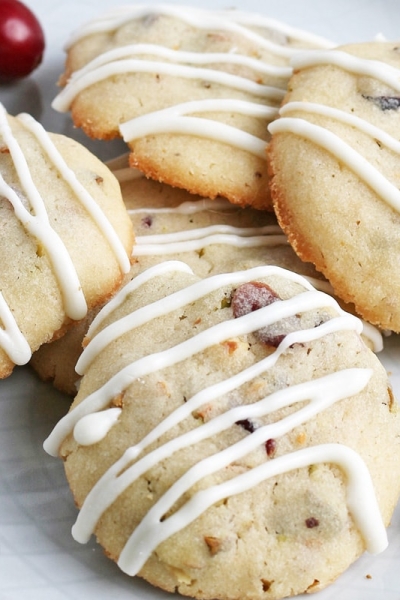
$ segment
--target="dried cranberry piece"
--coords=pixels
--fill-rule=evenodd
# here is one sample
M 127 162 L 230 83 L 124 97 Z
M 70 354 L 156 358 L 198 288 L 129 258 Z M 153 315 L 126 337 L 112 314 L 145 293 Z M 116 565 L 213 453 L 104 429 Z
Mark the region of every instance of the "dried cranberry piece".
M 305 522 L 307 528 L 313 528 L 319 526 L 319 520 L 314 517 L 310 517 L 306 519 Z
M 379 107 L 383 111 L 392 110 L 396 110 L 400 108 L 400 97 L 396 96 L 375 96 L 363 95 L 363 98 L 373 103 Z
M 266 284 L 258 282 L 249 282 L 244 284 L 243 284 L 236 289 L 232 297 L 232 305 L 233 313 L 235 318 L 239 317 L 271 304 L 279 299 L 278 295 Z
M 258 339 L 265 344 L 277 348 L 284 338 L 286 334 L 273 334 L 266 328 L 258 330 L 257 335 Z
M 248 282 L 238 287 L 233 294 L 231 304 L 235 318 L 239 317 L 269 305 L 280 300 L 279 296 L 267 284 L 259 282 Z M 275 347 L 279 345 L 286 335 L 285 333 L 280 333 L 273 325 L 258 329 L 255 333 L 260 342 Z
M 142 227 L 146 228 L 150 228 L 152 225 L 153 220 L 151 216 L 149 215 L 147 215 L 141 219 L 141 221 Z
M 253 423 L 248 419 L 244 419 L 236 422 L 236 424 L 242 427 L 247 431 L 252 434 L 255 430 L 256 429 Z
M 272 439 L 268 439 L 265 443 L 266 452 L 269 457 L 273 456 L 276 450 L 276 442 L 275 440 L 271 438 Z

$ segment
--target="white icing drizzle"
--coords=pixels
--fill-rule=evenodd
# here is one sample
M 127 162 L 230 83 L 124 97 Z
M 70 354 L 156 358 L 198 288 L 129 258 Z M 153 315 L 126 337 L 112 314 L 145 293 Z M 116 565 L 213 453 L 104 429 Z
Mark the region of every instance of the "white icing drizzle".
M 87 313 L 87 305 L 76 269 L 65 245 L 60 237 L 51 225 L 45 204 L 35 184 L 23 151 L 9 124 L 5 108 L 0 103 L 0 135 L 8 149 L 23 192 L 21 195 L 14 190 L 0 174 L 0 193 L 12 206 L 16 217 L 25 229 L 45 250 L 60 288 L 65 312 L 67 316 L 74 320 L 82 319 Z M 98 205 L 76 178 L 75 174 L 67 165 L 48 134 L 39 123 L 27 114 L 21 114 L 16 117 L 21 125 L 32 134 L 51 163 L 85 208 L 108 240 L 124 272 L 129 271 L 130 261 L 116 233 Z M 3 294 L 0 305 L 0 318 L 4 328 L 0 333 L 0 346 L 15 364 L 26 364 L 32 355 L 28 343 L 13 316 Z
M 233 273 L 219 274 L 207 278 L 186 287 L 184 291 L 179 291 L 139 309 L 113 323 L 95 335 L 84 349 L 76 365 L 77 373 L 84 374 L 92 361 L 104 348 L 121 335 L 159 316 L 167 314 L 172 311 L 182 307 L 201 298 L 225 285 L 231 284 L 236 285 L 262 277 L 265 272 L 272 268 L 262 266 Z M 159 276 L 161 271 L 158 264 L 132 280 L 122 292 L 123 298 L 136 289 L 151 278 Z M 322 295 L 320 292 L 316 298 L 317 303 L 323 301 L 325 306 L 338 307 L 337 302 L 330 296 Z M 164 262 L 164 272 L 169 270 L 174 271 L 179 264 L 179 260 L 178 261 Z M 288 310 L 292 311 L 293 300 L 279 302 L 281 310 L 286 303 Z M 301 297 L 297 296 L 296 303 L 297 311 L 300 312 L 300 307 L 304 305 Z M 312 303 L 311 298 L 304 297 L 305 304 L 303 310 L 307 309 L 307 302 Z M 314 294 L 311 285 L 308 293 Z M 121 301 L 118 298 L 114 301 L 120 305 Z
M 382 333 L 374 326 L 366 321 L 362 320 L 363 326 L 363 334 L 372 344 L 373 352 L 378 353 L 383 350 L 383 340 Z
M 382 129 L 355 115 L 346 112 L 342 110 L 325 105 L 311 102 L 303 102 L 296 101 L 285 104 L 278 113 L 282 116 L 286 116 L 292 112 L 297 111 L 313 114 L 322 115 L 349 125 L 368 135 L 372 138 L 380 142 L 388 148 L 393 151 L 400 154 L 400 142 Z
M 0 346 L 10 358 L 15 365 L 24 365 L 31 359 L 31 349 L 26 339 L 20 330 L 11 311 L 0 290 Z
M 259 428 L 230 447 L 206 458 L 189 469 L 153 506 L 132 534 L 122 552 L 118 563 L 122 570 L 133 576 L 138 572 L 156 547 L 165 539 L 188 524 L 219 499 L 243 492 L 273 476 L 320 462 L 336 464 L 343 470 L 347 480 L 347 499 L 349 508 L 370 552 L 380 552 L 387 546 L 387 538 L 369 473 L 361 457 L 352 450 L 338 444 L 321 445 L 279 457 L 223 483 L 198 492 L 170 517 L 161 522 L 163 516 L 177 500 L 197 482 L 262 446 L 267 439 L 280 437 L 298 425 L 313 417 L 333 403 L 362 391 L 373 373 L 370 369 L 348 369 L 278 391 L 251 405 L 235 407 L 201 426 L 166 443 L 132 464 L 145 448 L 199 407 L 229 393 L 271 368 L 289 347 L 321 338 L 329 333 L 346 329 L 361 332 L 360 320 L 342 311 L 333 298 L 315 290 L 304 277 L 273 266 L 262 266 L 242 272 L 219 275 L 200 281 L 136 311 L 102 330 L 90 343 L 97 354 L 108 343 L 123 333 L 195 300 L 228 283 L 234 285 L 272 275 L 278 275 L 302 284 L 306 290 L 290 299 L 277 302 L 236 319 L 219 323 L 170 348 L 139 359 L 125 367 L 100 388 L 85 398 L 60 421 L 44 444 L 46 451 L 55 455 L 64 438 L 89 416 L 106 409 L 113 397 L 122 392 L 130 383 L 156 371 L 178 363 L 215 344 L 250 332 L 306 310 L 330 306 L 335 308 L 338 315 L 316 327 L 289 333 L 272 354 L 231 377 L 200 391 L 168 416 L 136 445 L 127 449 L 123 455 L 100 479 L 88 494 L 73 529 L 74 538 L 83 543 L 88 540 L 102 514 L 137 477 L 178 450 L 217 434 L 242 419 L 262 416 L 298 402 L 308 401 L 300 409 L 279 421 Z M 162 263 L 142 274 L 141 284 L 163 272 L 186 269 L 178 260 Z M 116 299 L 116 306 L 127 296 L 124 290 L 122 299 Z
M 259 235 L 262 231 L 258 228 L 253 228 L 250 234 L 250 228 L 244 228 L 240 233 L 250 239 L 244 240 L 236 235 L 223 234 L 215 235 L 209 235 L 209 228 L 179 231 L 169 234 L 162 234 L 158 236 L 137 236 L 132 255 L 136 256 L 157 255 L 161 256 L 171 254 L 198 250 L 206 246 L 218 243 L 247 247 L 286 245 L 288 240 L 279 227 L 271 225 L 262 228 L 264 235 Z M 175 207 L 167 207 L 155 208 L 143 207 L 128 210 L 130 215 L 139 214 L 192 214 L 206 210 L 223 211 L 238 211 L 237 207 L 225 199 L 202 199 L 194 201 L 186 201 Z M 371 342 L 374 352 L 379 353 L 383 348 L 383 337 L 377 328 L 362 320 L 363 326 L 363 334 Z M 305 278 L 314 286 L 312 287 L 334 296 L 334 291 L 329 282 L 310 277 Z M 233 232 L 233 228 L 228 229 Z
M 175 241 L 185 241 L 189 239 L 202 239 L 215 233 L 226 234 L 233 234 L 244 237 L 269 235 L 274 234 L 279 234 L 283 237 L 282 231 L 278 225 L 269 225 L 257 227 L 239 227 L 223 224 L 214 224 L 206 227 L 180 231 L 170 233 L 141 236 L 137 236 L 136 241 L 137 244 L 168 244 Z
M 349 72 L 371 77 L 385 84 L 399 92 L 400 90 L 400 70 L 381 61 L 357 57 L 341 50 L 312 50 L 299 53 L 291 59 L 291 64 L 294 70 L 328 64 L 336 66 Z
M 102 66 L 94 70 L 81 75 L 77 71 L 74 77 L 53 101 L 52 107 L 61 112 L 67 111 L 77 94 L 93 84 L 118 74 L 133 73 L 145 73 L 160 74 L 189 79 L 202 79 L 255 95 L 276 100 L 282 99 L 285 90 L 260 84 L 249 79 L 218 70 L 169 63 L 150 60 L 131 59 L 117 61 Z
M 223 18 L 232 20 L 237 23 L 250 27 L 271 29 L 284 35 L 289 38 L 324 48 L 331 48 L 337 45 L 337 44 L 325 38 L 307 31 L 293 27 L 276 19 L 258 13 L 241 11 L 236 9 L 217 11 Z
M 272 75 L 286 79 L 291 75 L 292 70 L 289 65 L 279 66 L 266 63 L 258 59 L 236 53 L 236 51 L 230 52 L 216 52 L 212 53 L 204 52 L 192 52 L 172 49 L 154 44 L 139 43 L 117 47 L 103 53 L 96 57 L 79 70 L 72 74 L 69 83 L 73 82 L 98 69 L 106 65 L 112 65 L 117 61 L 128 61 L 137 56 L 145 55 L 164 59 L 172 63 L 185 63 L 192 65 L 231 64 L 248 67 L 258 73 Z M 130 62 L 125 62 L 125 64 L 129 67 Z M 57 107 L 58 101 L 55 102 Z
M 221 484 L 210 487 L 194 494 L 189 501 L 172 516 L 162 522 L 160 520 L 171 496 L 176 491 L 174 487 L 186 483 L 186 479 L 193 475 L 193 471 L 202 478 L 206 472 L 198 473 L 197 467 L 215 468 L 222 463 L 221 457 L 222 451 L 218 457 L 213 456 L 211 461 L 204 460 L 189 471 L 156 503 L 134 531 L 121 553 L 118 562 L 119 568 L 130 575 L 137 574 L 152 552 L 163 540 L 186 526 L 211 506 L 226 497 L 241 493 L 274 476 L 296 469 L 320 463 L 333 463 L 340 467 L 347 477 L 347 501 L 349 509 L 355 522 L 362 534 L 368 550 L 372 553 L 382 552 L 388 546 L 386 530 L 382 521 L 372 482 L 367 467 L 359 455 L 350 448 L 336 444 L 327 444 L 308 448 L 274 459 Z
M 122 408 L 114 407 L 100 412 L 87 415 L 77 422 L 74 428 L 73 435 L 76 442 L 81 445 L 86 446 L 95 444 L 102 440 L 117 422 L 122 410 Z
M 185 230 L 166 234 L 138 236 L 134 239 L 136 243 L 132 253 L 133 256 L 162 255 L 193 251 L 214 244 L 226 244 L 238 247 L 248 247 L 286 245 L 288 240 L 278 225 L 271 225 L 260 227 L 248 227 L 242 228 L 221 224 L 216 224 L 208 227 Z M 175 207 L 165 207 L 153 209 L 149 208 L 143 208 L 128 210 L 130 215 L 143 213 L 148 214 L 192 214 L 206 210 L 223 211 L 237 211 L 237 207 L 225 200 L 215 200 L 204 199 L 196 201 L 187 201 Z
M 56 455 L 61 442 L 72 430 L 75 424 L 82 416 L 105 408 L 115 396 L 121 393 L 133 380 L 146 375 L 155 369 L 161 369 L 172 365 L 201 351 L 210 345 L 219 343 L 236 336 L 249 333 L 280 319 L 297 314 L 302 306 L 305 311 L 313 308 L 331 306 L 335 308 L 340 316 L 310 330 L 303 330 L 286 336 L 273 356 L 277 356 L 290 340 L 291 344 L 320 337 L 333 328 L 349 328 L 361 333 L 363 325 L 359 319 L 342 311 L 332 297 L 317 291 L 301 276 L 276 266 L 262 266 L 242 271 L 213 276 L 198 282 L 202 290 L 189 286 L 175 295 L 173 307 L 168 304 L 169 295 L 161 301 L 155 302 L 132 313 L 129 325 L 131 329 L 147 322 L 152 318 L 165 314 L 189 301 L 194 288 L 194 298 L 202 296 L 207 285 L 210 290 L 219 288 L 218 284 L 242 283 L 271 275 L 281 275 L 300 283 L 307 291 L 289 300 L 277 302 L 236 319 L 220 323 L 171 349 L 144 357 L 122 369 L 101 388 L 89 396 L 61 419 L 45 442 L 44 447 L 49 454 Z M 90 343 L 101 347 L 97 335 Z M 108 330 L 112 334 L 117 324 L 112 324 Z M 170 267 L 174 271 L 176 267 L 175 261 Z M 168 269 L 168 262 L 164 262 L 164 268 Z
M 128 209 L 128 213 L 131 215 L 143 213 L 148 214 L 148 213 L 155 214 L 169 214 L 173 213 L 182 214 L 193 214 L 204 211 L 212 211 L 217 212 L 221 211 L 226 212 L 235 212 L 242 210 L 232 203 L 222 198 L 213 200 L 205 198 L 193 201 L 186 201 L 175 207 L 141 207 L 134 209 Z
M 242 235 L 224 234 L 213 234 L 197 239 L 189 239 L 189 234 L 186 241 L 171 242 L 153 243 L 146 244 L 146 237 L 141 237 L 134 249 L 132 253 L 133 257 L 150 255 L 159 256 L 184 252 L 200 250 L 211 245 L 218 244 L 234 246 L 240 248 L 244 248 L 266 246 L 268 247 L 288 244 L 285 234 L 267 235 L 254 235 L 250 237 L 246 237 Z
M 108 316 L 117 308 L 122 305 L 128 295 L 137 289 L 142 285 L 155 277 L 167 272 L 180 271 L 180 272 L 193 274 L 192 269 L 185 263 L 181 261 L 164 261 L 148 269 L 134 277 L 131 281 L 121 288 L 109 302 L 103 306 L 101 310 L 93 320 L 86 334 L 86 339 L 90 340 L 94 336 L 95 332 Z
M 321 115 L 331 118 L 354 127 L 378 141 L 394 152 L 400 154 L 400 142 L 383 130 L 361 118 L 332 107 L 315 103 L 301 102 L 291 102 L 281 108 L 282 118 L 274 122 L 269 128 L 271 133 L 282 131 L 294 133 L 312 141 L 327 150 L 348 166 L 352 170 L 393 208 L 400 213 L 400 193 L 397 187 L 389 182 L 385 176 L 368 161 L 335 134 L 322 127 L 309 123 L 304 119 L 284 116 L 294 111 L 300 111 L 306 113 Z
M 369 341 L 372 345 L 373 350 L 376 354 L 383 350 L 383 338 L 381 333 L 376 327 L 369 323 L 361 319 L 363 326 L 363 334 Z M 306 279 L 318 290 L 331 295 L 334 295 L 334 291 L 333 288 L 329 282 L 325 280 L 321 280 L 313 277 L 305 276 Z
M 36 138 L 47 155 L 62 177 L 68 184 L 82 205 L 90 215 L 93 220 L 109 244 L 115 255 L 121 269 L 125 273 L 129 272 L 130 266 L 130 261 L 126 251 L 120 239 L 111 223 L 94 199 L 83 185 L 81 184 L 73 170 L 69 168 L 62 156 L 43 127 L 28 114 L 21 114 L 17 117 L 24 125 Z
M 398 212 L 400 212 L 400 192 L 397 187 L 388 181 L 385 176 L 357 151 L 335 134 L 320 126 L 311 123 L 303 119 L 287 117 L 283 117 L 270 124 L 269 129 L 272 135 L 281 132 L 292 133 L 313 142 L 330 153 L 347 166 L 391 207 Z
M 3 141 L 7 146 L 27 201 L 31 205 L 27 208 L 23 205 L 23 200 L 12 187 L 7 184 L 2 175 L 0 175 L 0 192 L 13 206 L 14 214 L 26 230 L 45 248 L 61 290 L 66 314 L 72 318 L 79 319 L 86 315 L 87 309 L 86 303 L 74 265 L 62 240 L 50 224 L 45 204 L 34 183 L 24 154 L 9 125 L 4 107 L 0 104 L 0 133 Z
M 349 168 L 391 207 L 400 213 L 400 191 L 382 173 L 358 152 L 334 133 L 323 127 L 308 122 L 304 119 L 284 116 L 294 111 L 323 115 L 354 127 L 385 145 L 394 152 L 400 153 L 400 143 L 390 135 L 381 129 L 356 116 L 331 107 L 314 103 L 300 102 L 292 102 L 281 108 L 282 117 L 269 125 L 269 133 L 288 132 L 300 136 L 313 142 L 329 152 Z M 319 65 L 331 64 L 349 72 L 374 78 L 384 83 L 398 92 L 400 91 L 400 70 L 380 61 L 356 57 L 341 50 L 325 51 L 317 51 L 302 53 L 292 59 L 292 66 L 296 69 L 313 67 Z
M 262 99 L 269 99 L 276 104 L 283 99 L 285 83 L 292 73 L 289 63 L 290 57 L 301 49 L 285 46 L 287 39 L 280 43 L 272 42 L 250 28 L 253 27 L 279 31 L 305 42 L 331 48 L 331 43 L 261 16 L 239 11 L 222 11 L 214 12 L 195 8 L 160 4 L 152 7 L 141 5 L 111 11 L 83 27 L 70 41 L 69 45 L 86 36 L 102 32 L 111 32 L 130 21 L 152 16 L 168 15 L 188 23 L 195 28 L 231 32 L 255 43 L 257 48 L 264 48 L 278 56 L 283 65 L 270 64 L 263 60 L 240 54 L 234 45 L 228 52 L 207 53 L 171 49 L 160 45 L 139 43 L 114 48 L 99 55 L 81 69 L 73 73 L 64 88 L 53 101 L 52 107 L 62 112 L 67 111 L 78 94 L 90 86 L 118 74 L 131 73 L 144 73 L 202 80 L 243 92 Z M 226 98 L 201 100 L 169 107 L 155 112 L 138 116 L 119 126 L 120 133 L 126 142 L 131 142 L 137 138 L 153 134 L 169 133 L 190 135 L 210 139 L 239 148 L 265 160 L 266 141 L 256 136 L 230 125 L 203 117 L 188 116 L 187 112 L 206 113 L 210 111 L 227 112 L 250 115 L 269 121 L 277 116 L 277 108 L 255 103 Z M 232 74 L 221 69 L 222 64 L 233 64 L 251 69 L 256 74 L 268 74 L 282 79 L 281 87 L 271 87 L 254 81 L 250 78 Z M 123 170 L 119 175 L 123 181 L 130 176 Z
M 253 31 L 249 27 L 263 28 L 280 32 L 287 36 L 310 44 L 314 44 L 323 47 L 332 47 L 333 43 L 319 36 L 289 26 L 277 20 L 268 18 L 263 15 L 241 11 L 231 10 L 210 11 L 188 6 L 184 6 L 164 4 L 158 4 L 151 6 L 144 4 L 139 5 L 118 7 L 107 12 L 83 26 L 70 37 L 67 48 L 83 38 L 97 33 L 114 31 L 131 20 L 138 19 L 152 15 L 165 15 L 181 20 L 198 29 L 207 29 L 233 32 L 256 43 L 260 47 L 265 48 L 279 56 L 290 57 L 299 49 L 284 46 L 271 41 Z
M 197 117 L 190 117 L 186 115 L 191 112 L 203 113 L 210 112 L 233 112 L 244 115 L 251 115 L 255 117 L 263 117 L 268 123 L 277 116 L 278 112 L 276 108 L 240 100 L 224 99 L 206 99 L 206 100 L 186 102 L 140 116 L 123 123 L 118 127 L 125 142 L 131 142 L 136 139 L 153 134 L 168 133 L 180 133 L 202 137 L 228 144 L 265 159 L 266 141 L 253 135 L 229 125 L 213 120 Z
M 103 512 L 140 476 L 159 462 L 171 456 L 179 450 L 214 436 L 232 426 L 240 420 L 262 417 L 293 404 L 308 401 L 308 403 L 289 416 L 275 423 L 258 428 L 253 436 L 248 436 L 217 455 L 213 455 L 199 463 L 185 475 L 185 479 L 189 478 L 192 485 L 205 476 L 211 474 L 250 453 L 269 439 L 277 439 L 297 426 L 312 418 L 335 402 L 359 392 L 366 386 L 371 374 L 370 370 L 356 369 L 341 372 L 275 392 L 251 405 L 242 405 L 227 411 L 204 424 L 165 443 L 132 464 L 144 449 L 202 405 L 215 399 L 252 378 L 246 371 L 227 380 L 210 387 L 189 399 L 185 404 L 173 412 L 144 438 L 140 443 L 127 449 L 121 457 L 98 481 L 86 498 L 73 530 L 74 539 L 82 543 L 87 542 Z M 188 488 L 179 482 L 168 493 L 160 502 L 162 506 L 161 513 L 156 520 L 159 525 L 159 518 L 170 509 L 170 501 L 175 502 Z M 263 372 L 258 364 L 256 369 L 252 368 L 247 369 L 250 374 Z M 264 366 L 268 362 L 265 358 L 262 362 Z M 151 517 L 151 510 L 145 520 Z M 193 478 L 193 473 L 197 473 L 197 478 Z

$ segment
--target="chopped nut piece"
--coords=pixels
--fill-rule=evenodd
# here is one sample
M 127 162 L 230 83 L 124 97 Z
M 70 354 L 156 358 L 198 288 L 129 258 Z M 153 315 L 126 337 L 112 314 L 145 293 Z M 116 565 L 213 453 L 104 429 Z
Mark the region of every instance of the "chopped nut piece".
M 208 547 L 212 556 L 218 553 L 221 549 L 221 540 L 218 538 L 211 536 L 206 536 L 205 535 L 204 540 Z

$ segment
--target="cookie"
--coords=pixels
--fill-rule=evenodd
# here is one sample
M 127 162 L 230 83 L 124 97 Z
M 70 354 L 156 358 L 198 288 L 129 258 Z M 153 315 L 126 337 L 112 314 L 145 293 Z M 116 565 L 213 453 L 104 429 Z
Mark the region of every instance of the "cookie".
M 71 489 L 80 512 L 72 532 L 77 541 L 86 542 L 93 531 L 106 553 L 130 576 L 137 575 L 166 590 L 201 599 L 280 598 L 321 589 L 341 574 L 363 551 L 380 552 L 387 546 L 385 526 L 389 521 L 400 489 L 400 413 L 389 387 L 386 372 L 374 354 L 362 343 L 360 319 L 343 312 L 332 297 L 314 290 L 306 279 L 280 267 L 262 266 L 201 279 L 184 262 L 170 261 L 149 268 L 134 279 L 134 288 L 116 295 L 112 311 L 100 312 L 79 365 L 83 378 L 71 410 L 58 424 L 44 444 L 49 453 L 62 456 Z
M 112 161 L 114 172 L 121 181 L 122 194 L 136 235 L 132 258 L 133 262 L 129 277 L 133 278 L 142 271 L 165 260 L 184 260 L 199 278 L 264 264 L 277 265 L 307 276 L 314 284 L 329 292 L 331 287 L 315 270 L 311 264 L 302 262 L 293 251 L 272 213 L 234 206 L 224 199 L 212 200 L 191 195 L 185 191 L 145 178 L 138 173 L 133 178 L 133 171 L 122 162 Z M 74 367 L 82 351 L 82 342 L 97 311 L 93 311 L 88 317 L 59 340 L 42 346 L 32 357 L 31 364 L 41 379 L 53 382 L 56 388 L 71 395 L 75 395 L 79 376 Z M 382 339 L 378 331 L 370 329 L 367 333 L 373 348 L 378 351 L 382 349 Z
M 397 45 L 386 41 L 343 46 L 337 50 L 319 51 L 294 58 L 294 71 L 279 119 L 270 126 L 272 141 L 268 150 L 271 179 L 271 192 L 279 222 L 296 252 L 304 260 L 313 262 L 331 283 L 337 295 L 354 304 L 359 315 L 383 329 L 400 332 L 400 279 L 395 266 L 400 259 L 400 241 L 398 233 L 400 224 L 400 164 L 398 134 L 400 123 L 399 95 L 400 53 Z
M 124 206 L 118 181 L 106 166 L 76 142 L 63 136 L 48 133 L 31 116 L 24 114 L 13 117 L 0 104 L 0 204 L 2 233 L 0 243 L 1 285 L 0 306 L 0 378 L 9 375 L 15 365 L 27 364 L 33 351 L 42 344 L 60 336 L 70 323 L 84 318 L 88 310 L 104 303 L 120 286 L 124 273 L 129 272 L 133 238 L 132 224 Z
M 140 169 L 149 177 L 206 197 L 222 196 L 237 204 L 270 209 L 265 152 L 268 139 L 267 125 L 276 115 L 291 72 L 288 59 L 301 48 L 329 46 L 330 42 L 259 15 L 234 10 L 216 11 L 164 4 L 152 7 L 140 5 L 116 9 L 81 28 L 72 37 L 68 45 L 66 69 L 61 81 L 65 86 L 53 103 L 54 108 L 61 111 L 71 110 L 74 123 L 92 137 L 106 139 L 122 136 L 131 150 L 131 165 Z

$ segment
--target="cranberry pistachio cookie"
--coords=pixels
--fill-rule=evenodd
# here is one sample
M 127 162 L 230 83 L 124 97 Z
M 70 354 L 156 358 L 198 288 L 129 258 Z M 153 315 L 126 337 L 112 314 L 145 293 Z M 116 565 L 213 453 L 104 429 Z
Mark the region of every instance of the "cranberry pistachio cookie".
M 355 304 L 358 314 L 383 329 L 400 331 L 400 280 L 396 266 L 400 260 L 400 141 L 400 52 L 398 45 L 386 41 L 345 46 L 334 50 L 318 51 L 297 57 L 293 60 L 294 72 L 278 120 L 269 127 L 273 138 L 268 150 L 272 194 L 277 217 L 294 249 L 303 260 L 310 261 L 328 278 L 338 296 Z
M 381 363 L 362 341 L 360 319 L 342 311 L 332 297 L 314 289 L 304 277 L 276 266 L 261 266 L 199 279 L 186 263 L 173 260 L 149 267 L 118 293 L 92 324 L 91 338 L 79 360 L 78 369 L 83 375 L 78 393 L 67 415 L 59 422 L 45 442 L 45 450 L 64 459 L 66 475 L 80 513 L 72 530 L 75 540 L 85 543 L 94 533 L 107 554 L 127 575 L 138 575 L 158 587 L 200 599 L 277 599 L 324 588 L 366 550 L 377 554 L 387 546 L 386 529 L 400 491 L 400 413 Z
M 16 364 L 25 364 L 40 345 L 62 334 L 69 323 L 83 319 L 90 308 L 103 304 L 121 285 L 123 274 L 129 271 L 133 239 L 132 225 L 123 202 L 118 181 L 107 167 L 83 147 L 69 138 L 48 133 L 31 116 L 24 114 L 13 117 L 0 105 L 0 203 L 2 234 L 0 240 L 1 289 L 0 298 L 0 377 L 7 377 Z
M 60 81 L 65 87 L 53 102 L 53 107 L 60 111 L 71 110 L 74 123 L 92 137 L 104 139 L 122 136 L 131 149 L 131 163 L 152 178 L 206 197 L 224 196 L 234 203 L 264 208 L 270 207 L 265 156 L 265 149 L 268 139 L 267 125 L 276 115 L 291 72 L 290 57 L 301 49 L 331 46 L 327 41 L 260 15 L 233 10 L 215 11 L 186 6 L 163 4 L 151 6 L 139 4 L 115 9 L 84 26 L 72 35 L 67 47 L 66 70 Z

